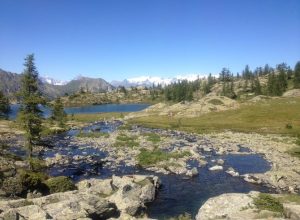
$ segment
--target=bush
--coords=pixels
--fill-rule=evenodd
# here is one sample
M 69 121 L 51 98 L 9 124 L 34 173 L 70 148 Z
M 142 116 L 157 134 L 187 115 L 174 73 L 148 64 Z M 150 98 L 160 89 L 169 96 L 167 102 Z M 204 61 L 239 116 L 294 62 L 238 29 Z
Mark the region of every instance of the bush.
M 4 179 L 4 180 L 2 184 L 1 190 L 5 193 L 6 196 L 19 196 L 24 192 L 24 188 L 22 184 L 21 179 L 18 177 L 11 177 Z
M 254 199 L 254 205 L 260 210 L 267 210 L 269 211 L 283 213 L 283 206 L 281 202 L 276 198 L 270 195 L 262 193 L 260 193 L 258 197 Z
M 76 188 L 76 187 L 72 181 L 67 177 L 63 176 L 57 176 L 59 177 L 54 177 L 49 179 L 46 181 L 45 182 L 48 188 L 50 193 L 64 192 L 67 191 L 75 190 Z
M 46 190 L 45 184 L 43 184 L 43 182 L 47 177 L 44 173 L 22 170 L 19 175 L 22 185 L 25 190 L 31 190 L 31 191 L 35 190 L 44 191 Z
M 44 161 L 37 158 L 31 158 L 29 161 L 29 162 L 31 166 L 32 170 L 38 172 L 38 171 L 42 171 L 46 166 Z

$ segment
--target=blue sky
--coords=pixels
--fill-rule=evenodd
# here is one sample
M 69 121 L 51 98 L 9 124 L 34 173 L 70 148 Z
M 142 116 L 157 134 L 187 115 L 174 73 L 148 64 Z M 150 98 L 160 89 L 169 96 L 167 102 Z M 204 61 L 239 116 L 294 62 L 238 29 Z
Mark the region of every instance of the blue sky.
M 0 68 L 14 72 L 22 73 L 24 57 L 30 53 L 34 53 L 36 57 L 36 64 L 41 75 L 47 75 L 57 79 L 66 80 L 72 79 L 79 74 L 92 77 L 100 77 L 109 81 L 146 75 L 168 77 L 179 75 L 195 73 L 218 73 L 222 67 L 228 67 L 234 72 L 241 71 L 247 63 L 253 68 L 268 63 L 272 66 L 284 61 L 293 67 L 300 58 L 300 0 L 294 0 L 147 0 L 0 0 Z

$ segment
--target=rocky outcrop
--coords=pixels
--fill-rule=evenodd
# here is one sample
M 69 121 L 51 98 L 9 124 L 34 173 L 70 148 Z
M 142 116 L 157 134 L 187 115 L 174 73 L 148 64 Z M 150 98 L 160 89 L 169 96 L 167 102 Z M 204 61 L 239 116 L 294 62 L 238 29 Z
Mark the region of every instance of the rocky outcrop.
M 222 219 L 253 219 L 246 210 L 242 211 L 241 210 L 245 209 L 253 205 L 253 200 L 250 195 L 244 194 L 233 193 L 229 194 L 224 194 L 210 199 L 200 208 L 198 213 L 196 217 L 196 220 L 201 220 Z
M 157 177 L 153 176 L 145 176 L 138 175 L 134 176 L 127 176 L 119 177 L 115 176 L 111 179 L 101 180 L 97 179 L 83 180 L 77 184 L 78 190 L 61 193 L 57 193 L 38 198 L 0 201 L 0 218 L 7 219 L 58 219 L 65 220 L 89 218 L 90 219 L 104 219 L 122 216 L 133 216 L 142 215 L 146 207 L 145 203 L 153 201 L 155 197 L 156 189 L 159 185 L 159 181 Z
M 259 192 L 251 192 L 247 194 L 235 193 L 223 194 L 219 196 L 208 199 L 201 208 L 200 208 L 196 217 L 196 220 L 208 220 L 225 219 L 229 220 L 252 219 L 279 219 L 287 219 L 300 220 L 300 204 L 286 200 L 284 200 L 283 205 L 283 212 L 274 212 L 266 210 L 258 210 L 254 204 L 254 198 L 258 198 Z M 278 198 L 286 196 L 286 195 L 278 195 L 272 195 Z

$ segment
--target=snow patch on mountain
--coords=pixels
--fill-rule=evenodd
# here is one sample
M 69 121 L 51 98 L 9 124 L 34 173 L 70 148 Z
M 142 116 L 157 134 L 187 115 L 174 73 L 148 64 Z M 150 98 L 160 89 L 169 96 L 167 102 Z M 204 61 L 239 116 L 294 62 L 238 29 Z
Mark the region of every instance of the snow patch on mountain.
M 47 76 L 43 77 L 40 77 L 40 78 L 43 83 L 47 83 L 53 85 L 66 85 L 68 82 L 69 81 L 57 80 Z
M 122 81 L 112 81 L 111 84 L 115 86 L 122 86 L 126 87 L 135 86 L 147 86 L 158 85 L 165 86 L 178 81 L 181 80 L 183 80 L 194 81 L 201 77 L 200 76 L 199 74 L 190 74 L 188 75 L 180 75 L 173 77 L 168 77 L 166 78 L 154 76 L 142 76 L 126 79 Z

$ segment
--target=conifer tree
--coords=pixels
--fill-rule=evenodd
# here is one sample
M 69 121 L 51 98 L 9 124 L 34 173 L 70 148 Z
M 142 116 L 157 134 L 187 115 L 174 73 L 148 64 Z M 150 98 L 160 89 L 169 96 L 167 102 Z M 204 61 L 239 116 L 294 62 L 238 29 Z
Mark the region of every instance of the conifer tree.
M 0 118 L 6 118 L 4 119 L 8 118 L 8 115 L 10 111 L 9 99 L 6 97 L 5 96 L 1 90 L 0 93 Z
M 56 121 L 58 122 L 60 127 L 64 127 L 65 125 L 66 118 L 66 114 L 64 110 L 63 104 L 60 98 L 57 98 L 54 103 L 53 107 L 52 108 L 52 114 L 51 118 Z
M 300 89 L 300 61 L 299 60 L 295 66 L 294 73 L 294 88 Z
M 28 152 L 28 157 L 30 163 L 31 161 L 33 147 L 37 142 L 40 138 L 40 134 L 42 129 L 42 112 L 38 106 L 45 104 L 45 102 L 40 93 L 38 89 L 38 72 L 35 65 L 34 60 L 34 55 L 30 54 L 25 58 L 25 62 L 24 64 L 25 68 L 23 73 L 22 84 L 21 90 L 19 94 L 21 102 L 21 108 L 19 114 L 19 118 L 26 133 L 25 135 L 26 141 L 26 145 Z

